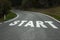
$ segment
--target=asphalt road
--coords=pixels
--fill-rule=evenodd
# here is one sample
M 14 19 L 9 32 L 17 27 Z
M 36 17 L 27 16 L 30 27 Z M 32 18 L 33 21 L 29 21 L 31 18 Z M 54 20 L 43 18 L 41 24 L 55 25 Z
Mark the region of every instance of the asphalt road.
M 60 40 L 60 23 L 59 23 L 51 18 L 43 14 L 35 12 L 23 11 L 18 10 L 14 10 L 12 11 L 20 15 L 19 16 L 17 19 L 16 19 L 10 22 L 0 24 L 0 40 Z M 9 26 L 9 24 L 15 22 L 13 21 L 17 21 L 18 20 L 22 21 L 23 20 L 34 21 L 34 25 L 36 25 L 35 22 L 36 21 L 42 21 L 45 23 L 44 24 L 48 27 L 46 28 L 45 28 L 41 26 L 41 28 L 37 28 L 36 26 L 33 27 L 27 26 L 29 27 L 24 27 L 23 25 L 19 27 L 18 25 L 20 22 L 17 24 L 13 26 Z M 46 23 L 45 22 L 44 21 L 53 21 L 53 23 L 57 28 L 58 29 L 54 28 Z M 24 24 L 26 24 L 25 22 Z M 28 22 L 27 21 L 27 23 L 28 23 Z

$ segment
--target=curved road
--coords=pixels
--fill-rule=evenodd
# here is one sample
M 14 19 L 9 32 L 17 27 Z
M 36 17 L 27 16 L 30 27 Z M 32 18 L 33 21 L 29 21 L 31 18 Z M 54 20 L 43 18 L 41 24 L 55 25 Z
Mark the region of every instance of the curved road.
M 18 10 L 14 10 L 12 11 L 16 13 L 20 16 L 18 18 L 10 22 L 0 24 L 0 40 L 60 40 L 60 23 L 59 23 L 56 21 L 52 19 L 46 15 L 39 13 L 35 12 L 23 11 Z M 26 24 L 25 22 L 24 24 L 25 26 L 28 22 L 28 21 L 33 21 L 34 23 L 34 27 L 29 27 L 31 26 L 25 27 L 23 25 L 21 26 L 17 26 L 22 22 L 18 22 L 16 25 L 12 26 L 8 25 L 12 23 L 15 21 L 18 21 L 16 20 L 22 21 L 23 20 L 27 20 Z M 44 24 L 45 26 L 46 24 L 47 28 L 44 28 L 42 24 L 40 28 L 38 27 L 36 27 L 36 21 L 42 21 Z M 53 26 L 55 25 L 56 27 L 55 28 L 50 25 L 47 23 L 45 22 L 47 21 L 52 21 L 54 25 Z M 38 25 L 38 24 L 37 23 L 37 25 Z

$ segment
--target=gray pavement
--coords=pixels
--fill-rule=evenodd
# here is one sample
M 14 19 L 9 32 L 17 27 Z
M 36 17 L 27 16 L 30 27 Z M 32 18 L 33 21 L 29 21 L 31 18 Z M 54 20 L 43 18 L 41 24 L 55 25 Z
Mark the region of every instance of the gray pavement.
M 20 16 L 18 18 L 10 22 L 0 24 L 0 40 L 60 40 L 60 23 L 58 23 L 58 22 L 43 14 L 36 12 L 23 11 L 17 10 L 11 10 L 14 12 L 18 14 Z M 8 25 L 12 23 L 15 21 L 17 21 L 18 20 L 23 21 L 21 20 L 26 20 L 28 21 L 21 26 L 17 26 L 22 22 L 20 22 L 13 26 Z M 43 21 L 44 23 L 47 27 L 48 28 L 45 28 L 41 26 L 40 28 L 36 27 L 36 21 Z M 30 27 L 30 26 L 27 27 L 23 26 L 29 22 L 29 21 L 33 21 L 34 23 L 34 27 Z M 44 22 L 47 21 L 52 21 L 53 23 L 57 28 L 57 29 L 46 23 Z

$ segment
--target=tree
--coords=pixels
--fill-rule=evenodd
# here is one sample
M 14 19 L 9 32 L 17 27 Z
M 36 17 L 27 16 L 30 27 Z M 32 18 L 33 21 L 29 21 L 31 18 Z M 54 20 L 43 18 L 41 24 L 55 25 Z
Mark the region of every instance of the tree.
M 10 0 L 13 7 L 17 7 L 15 6 L 19 7 L 21 4 L 22 0 Z
M 60 5 L 60 0 L 11 0 L 12 3 L 14 7 L 15 7 L 19 8 L 21 5 L 21 8 L 29 8 L 33 7 L 38 8 L 46 8 L 54 6 Z
M 9 1 L 7 0 L 0 0 L 0 14 L 2 18 L 3 16 L 5 21 L 7 15 L 9 12 L 11 8 L 11 5 Z

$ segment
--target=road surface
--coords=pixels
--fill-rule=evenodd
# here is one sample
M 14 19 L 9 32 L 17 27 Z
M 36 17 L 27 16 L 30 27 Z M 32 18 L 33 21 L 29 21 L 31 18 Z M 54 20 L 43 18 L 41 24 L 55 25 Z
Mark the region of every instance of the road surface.
M 2 23 L 2 24 L 0 24 L 0 40 L 60 40 L 60 23 L 59 23 L 51 18 L 43 14 L 40 13 L 37 13 L 38 12 L 20 11 L 20 10 L 13 10 L 13 12 L 17 13 L 20 16 L 16 19 L 10 22 L 7 22 L 7 23 Z M 25 20 L 26 21 L 27 20 L 27 22 L 22 25 L 20 24 L 22 20 L 22 21 Z M 53 22 L 54 25 L 52 25 L 51 24 L 49 25 L 46 21 L 48 21 L 48 22 L 50 21 Z M 40 26 L 38 26 L 38 23 L 36 24 L 36 22 L 40 21 L 41 23 L 40 23 Z M 32 23 L 30 23 L 30 24 L 34 24 L 34 25 L 27 26 L 29 25 L 29 22 L 32 22 Z M 15 22 L 16 24 L 15 25 L 11 25 L 14 24 L 14 21 L 18 21 L 18 22 Z M 44 23 L 42 24 L 42 22 Z M 43 24 L 45 24 L 43 25 Z M 44 25 L 46 25 L 44 26 Z M 20 24 L 20 25 L 19 24 Z M 36 25 L 37 25 L 37 26 Z M 25 27 L 26 26 L 26 27 Z M 55 27 L 54 27 L 55 26 Z

